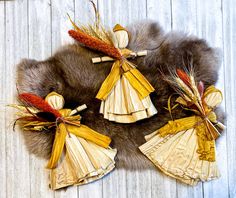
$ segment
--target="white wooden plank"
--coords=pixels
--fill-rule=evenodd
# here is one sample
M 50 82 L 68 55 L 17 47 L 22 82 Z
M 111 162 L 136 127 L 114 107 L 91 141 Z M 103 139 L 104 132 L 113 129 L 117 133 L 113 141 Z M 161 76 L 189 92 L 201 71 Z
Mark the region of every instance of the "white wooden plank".
M 0 184 L 1 190 L 0 197 L 3 198 L 7 197 L 6 187 L 7 183 L 6 178 L 6 142 L 5 140 L 6 136 L 5 127 L 6 129 L 5 122 L 6 113 L 5 110 L 5 102 L 4 102 L 6 97 L 5 94 L 5 81 L 6 77 L 5 72 L 6 65 L 5 60 L 5 45 L 6 47 L 5 40 L 5 2 L 0 2 L 0 30 L 1 28 L 0 35 L 0 70 L 1 68 L 0 77 L 0 82 L 1 80 L 0 87 L 1 92 L 0 97 L 0 127 L 0 160 L 1 158 L 0 165 L 0 176 L 1 186 Z
M 94 198 L 94 197 L 98 198 L 103 197 L 103 190 L 102 181 L 101 179 L 96 181 L 85 185 L 79 186 L 79 196 L 77 197 L 88 198 Z
M 22 57 L 28 57 L 28 26 L 27 11 L 27 1 L 16 1 L 12 2 L 8 1 L 10 2 L 6 2 L 6 56 L 7 57 L 6 67 L 9 73 L 6 73 L 7 79 L 5 84 L 11 85 L 6 87 L 5 95 L 7 96 L 6 105 L 16 103 L 17 101 L 15 97 L 16 92 L 15 77 L 15 69 L 14 65 L 18 63 Z M 14 109 L 7 107 L 6 110 L 6 118 L 7 131 L 5 131 L 7 135 L 7 141 L 12 143 L 7 151 L 7 169 L 11 172 L 10 178 L 13 177 L 11 182 L 11 178 L 7 181 L 10 191 L 7 192 L 7 197 L 15 197 L 16 194 L 21 194 L 21 197 L 30 197 L 30 191 L 29 184 L 30 180 L 29 171 L 29 155 L 25 148 L 24 141 L 22 135 L 20 131 L 13 132 L 12 127 L 15 118 L 14 113 L 15 113 Z
M 182 0 L 176 1 L 172 0 L 172 26 L 173 30 L 179 30 L 187 33 L 194 34 L 196 33 L 196 4 L 195 0 L 188 1 Z
M 147 18 L 147 5 L 146 0 L 142 0 L 136 1 L 138 0 L 129 0 L 128 3 L 128 7 L 129 11 L 128 20 L 129 23 L 145 19 Z
M 52 55 L 51 54 L 51 47 L 52 49 L 51 42 L 51 2 L 50 0 L 44 1 L 37 0 L 28 2 L 29 16 L 29 54 L 30 58 L 33 58 L 41 60 L 46 58 L 45 57 Z
M 69 20 L 67 15 L 68 13 L 73 20 L 74 18 L 74 8 L 75 4 L 74 0 L 63 1 L 53 0 L 51 2 L 51 7 L 52 15 L 51 13 L 52 18 L 51 20 L 52 32 L 51 36 L 52 40 L 52 52 L 54 53 L 59 48 L 63 45 L 64 45 L 73 41 L 69 36 L 68 34 L 68 30 L 71 29 L 72 25 Z M 78 197 L 78 191 L 76 186 L 72 186 L 65 189 L 55 191 L 55 198 L 59 198 L 66 197 L 74 198 Z
M 78 21 L 83 24 L 93 23 L 95 18 L 94 17 L 95 15 L 93 7 L 90 1 L 84 0 L 75 0 L 75 22 L 79 22 Z M 93 0 L 93 1 L 97 7 L 97 0 Z
M 54 52 L 60 47 L 65 44 L 69 43 L 73 41 L 69 35 L 68 34 L 68 30 L 72 28 L 72 25 L 67 15 L 68 13 L 72 20 L 74 19 L 74 9 L 75 4 L 74 0 L 63 1 L 53 0 L 51 1 L 52 13 L 52 20 L 51 18 L 52 26 L 52 52 Z
M 140 1 L 132 0 L 120 0 L 116 1 L 104 0 L 99 0 L 98 3 L 99 12 L 103 21 L 105 25 L 109 27 L 113 27 L 115 24 L 119 23 L 124 26 L 136 21 L 141 20 L 146 18 L 146 0 L 138 0 Z
M 153 190 L 153 185 L 157 185 L 157 183 L 152 184 L 152 176 L 160 172 L 156 171 L 152 172 L 151 170 L 136 170 L 134 171 L 126 171 L 126 194 L 128 198 L 132 197 L 136 198 L 136 197 L 140 198 L 144 197 L 147 198 L 156 197 L 158 194 L 158 197 L 163 197 L 159 195 L 163 194 L 162 193 L 160 190 L 157 195 L 156 192 L 158 191 Z M 155 177 L 155 179 L 159 179 L 159 177 Z
M 29 57 L 35 59 L 42 60 L 51 55 L 51 6 L 50 1 L 42 1 L 37 0 L 33 1 L 28 1 L 29 17 Z M 45 168 L 46 161 L 38 158 L 32 155 L 30 157 L 30 172 L 31 180 L 30 187 L 31 197 L 47 197 L 49 198 L 54 196 L 54 191 L 50 190 L 48 185 L 49 183 L 49 177 L 48 172 Z
M 130 1 L 120 2 L 122 1 L 117 1 L 110 3 L 107 1 L 99 1 L 99 11 L 105 24 L 111 27 L 116 23 L 125 24 L 136 21 L 139 19 L 145 18 L 144 10 L 145 6 L 143 6 L 146 3 L 144 2 L 138 6 L 142 6 L 142 11 L 140 7 L 136 7 L 137 5 Z M 119 175 L 121 172 L 121 170 L 118 170 L 118 179 L 120 184 L 121 180 L 123 184 L 127 184 L 125 189 L 122 184 L 118 191 L 123 197 L 126 189 L 127 191 L 127 197 L 133 196 L 134 197 L 140 196 L 141 197 L 146 196 L 151 197 L 152 188 L 151 173 L 150 171 L 145 171 L 135 172 L 126 171 L 126 182 L 124 182 L 124 175 Z M 106 186 L 103 186 L 103 191 L 109 191 L 107 195 L 108 198 L 111 191 L 109 187 L 112 186 L 112 189 L 115 190 L 113 184 L 116 180 L 115 176 L 109 180 L 109 183 L 105 183 L 105 179 L 102 183 Z M 161 183 L 158 177 L 152 179 L 155 181 L 153 189 L 156 190 L 155 185 L 157 186 Z M 169 189 L 171 193 L 174 192 L 174 188 L 172 186 L 172 191 Z M 131 18 L 132 14 L 133 16 L 137 15 L 138 16 Z M 153 196 L 155 197 L 155 193 Z M 175 186 L 175 180 L 174 183 Z
M 94 13 L 92 5 L 90 2 L 91 1 L 83 0 L 75 0 L 75 22 L 79 22 L 78 21 L 83 24 L 93 23 L 94 21 Z M 103 188 L 102 185 L 102 181 L 100 178 L 100 180 L 78 187 L 78 197 L 89 198 L 98 197 L 98 198 L 102 197 Z M 97 5 L 97 1 L 92 1 L 96 4 L 94 5 Z
M 126 173 L 126 184 L 127 186 L 126 191 L 127 197 L 144 197 L 148 198 L 152 196 L 151 189 L 152 182 L 151 179 L 151 171 L 149 170 L 145 170 L 137 171 L 139 170 L 133 171 L 127 170 Z M 128 7 L 125 9 L 128 9 L 128 24 L 133 23 L 137 21 L 143 20 L 147 18 L 147 4 L 146 0 L 134 1 L 136 0 L 132 0 L 128 1 Z
M 155 169 L 151 171 L 151 187 L 152 197 L 154 198 L 158 196 L 158 197 L 163 198 L 175 198 L 177 197 L 176 190 L 176 180 L 166 175 L 159 170 L 157 169 Z
M 117 170 L 118 174 L 113 174 L 109 176 L 109 180 L 103 179 L 103 196 L 106 197 L 114 196 L 114 195 L 119 197 L 127 195 L 127 197 L 143 197 L 145 191 L 145 196 L 151 197 L 151 180 L 150 171 L 140 171 L 139 173 L 136 171 L 131 171 Z M 103 1 L 99 1 L 98 8 L 99 6 L 99 12 L 102 20 L 105 25 L 112 28 L 116 23 L 120 23 L 122 25 L 126 25 L 130 23 L 134 22 L 140 19 L 146 18 L 146 11 L 145 9 L 146 5 L 146 1 L 140 1 L 137 3 L 133 1 L 115 1 L 113 2 L 105 0 Z M 119 188 L 117 190 L 117 183 L 120 183 L 121 181 L 122 185 L 119 185 Z M 140 10 L 142 6 L 142 11 Z M 119 193 L 114 193 L 114 191 Z
M 147 17 L 153 20 L 158 22 L 166 33 L 170 31 L 171 29 L 172 24 L 171 17 L 171 7 L 171 0 L 167 1 L 159 0 L 147 0 Z M 151 171 L 151 187 L 152 197 L 156 197 L 157 196 L 161 198 L 163 197 L 168 198 L 173 198 L 177 196 L 176 193 L 176 181 L 162 173 L 160 170 L 156 169 L 152 170 Z
M 126 191 L 127 197 L 144 197 L 148 198 L 152 196 L 152 187 L 151 189 L 152 182 L 151 171 L 149 170 L 145 170 L 137 171 L 139 170 L 133 171 L 128 171 L 130 170 L 126 171 L 126 184 L 127 186 Z M 128 15 L 127 19 L 128 24 L 133 23 L 137 21 L 143 20 L 147 18 L 147 2 L 143 0 L 141 1 L 137 1 L 131 0 L 129 1 L 128 2 Z
M 119 23 L 123 26 L 126 26 L 128 21 L 128 15 L 129 9 L 127 9 L 128 3 L 128 1 L 124 0 L 117 1 L 101 0 L 98 3 L 98 10 L 100 14 L 101 18 L 101 22 L 103 23 L 105 27 L 109 28 L 113 28 L 115 24 Z M 121 197 L 123 198 L 127 197 L 126 192 L 127 187 L 126 178 L 126 170 L 121 169 L 123 170 L 116 170 L 112 172 L 102 180 L 103 186 L 103 198 L 108 198 L 112 197 L 117 198 Z
M 206 39 L 210 45 L 210 46 L 217 47 L 221 48 L 223 51 L 223 45 L 222 38 L 223 40 L 222 25 L 222 17 L 221 4 L 221 0 L 213 0 L 211 1 L 197 1 L 197 27 L 198 35 Z M 205 183 L 203 187 L 204 193 L 204 197 L 220 197 L 218 198 L 228 197 L 228 186 L 227 163 L 227 149 L 226 134 L 224 133 L 216 142 L 217 148 L 216 146 L 217 152 L 217 159 L 219 167 L 221 173 L 221 177 L 217 180 Z M 221 67 L 219 74 L 220 74 L 218 82 L 217 87 L 221 89 L 224 94 L 224 67 Z M 222 107 L 225 110 L 225 106 L 223 102 Z
M 52 52 L 54 52 L 64 44 L 70 43 L 72 39 L 70 38 L 68 34 L 68 30 L 71 28 L 71 24 L 68 18 L 67 13 L 68 13 L 71 18 L 74 19 L 74 2 L 73 0 L 60 2 L 56 0 L 52 0 L 51 2 L 52 12 L 52 40 Z M 55 192 L 55 197 L 69 197 L 73 198 L 78 196 L 77 187 L 73 186 L 66 189 L 59 190 Z
M 6 19 L 5 28 L 6 33 L 5 38 L 6 46 L 5 44 L 6 58 L 5 56 L 6 64 L 4 75 L 5 73 L 6 78 L 4 79 L 4 83 L 5 85 L 3 89 L 5 98 L 5 103 L 9 102 L 10 103 L 14 103 L 14 99 L 13 95 L 14 93 L 13 86 L 9 86 L 14 84 L 14 75 L 15 69 L 14 71 L 15 49 L 15 35 L 11 34 L 11 32 L 14 32 L 14 23 L 13 19 L 14 19 L 13 15 L 14 13 L 13 9 L 14 7 L 13 3 L 7 2 L 5 4 L 5 14 Z M 7 197 L 14 197 L 14 190 L 17 186 L 16 182 L 15 181 L 15 175 L 16 173 L 14 167 L 15 166 L 14 162 L 16 158 L 16 153 L 15 146 L 17 138 L 17 134 L 13 133 L 10 123 L 12 123 L 12 119 L 15 112 L 11 109 L 7 109 L 5 106 L 5 119 L 6 151 L 6 176 L 7 180 L 6 185 L 6 191 Z
M 236 150 L 236 144 L 235 146 L 236 138 L 236 104 L 235 100 L 236 96 L 236 83 L 235 79 L 236 71 L 235 67 L 236 61 L 236 56 L 235 58 L 236 50 L 235 44 L 236 42 L 236 20 L 235 15 L 236 17 L 236 12 L 235 1 L 231 0 L 229 1 L 222 1 L 223 5 L 222 4 L 223 10 L 223 31 L 224 39 L 223 37 L 224 47 L 224 61 L 225 83 L 225 98 L 227 118 L 227 129 L 226 133 L 227 139 L 227 151 L 228 171 L 229 193 L 229 197 L 236 197 L 236 154 L 235 156 Z
M 135 198 L 139 196 L 139 191 L 138 184 L 137 180 L 138 182 L 138 175 L 137 171 L 126 171 L 126 193 L 128 198 Z
M 174 31 L 178 30 L 188 34 L 195 34 L 196 32 L 196 2 L 194 1 L 187 1 L 181 0 L 179 1 L 172 1 L 172 27 Z M 198 184 L 197 186 L 193 188 L 177 181 L 177 189 L 176 194 L 177 192 L 177 197 L 194 197 L 199 198 L 203 196 L 202 193 L 202 184 Z
M 149 19 L 153 19 L 154 21 L 158 21 L 161 26 L 165 32 L 167 32 L 171 30 L 171 0 L 164 0 L 166 1 L 160 0 L 147 0 L 147 16 Z
M 102 179 L 103 186 L 103 193 L 102 197 L 104 198 L 108 198 L 112 197 L 113 198 L 117 198 L 121 197 L 120 193 L 119 192 L 119 188 L 121 185 L 118 179 L 119 177 L 119 171 L 117 170 L 115 170 L 113 171 Z M 123 185 L 122 188 L 124 187 Z M 122 180 L 121 181 L 122 183 Z M 126 194 L 125 195 L 126 197 Z
M 104 0 L 100 0 L 98 6 L 102 21 L 104 25 L 111 28 L 115 27 L 113 26 L 118 23 L 124 26 L 128 25 L 129 21 L 129 11 L 128 7 L 129 5 L 129 1 L 125 0 L 114 1 Z

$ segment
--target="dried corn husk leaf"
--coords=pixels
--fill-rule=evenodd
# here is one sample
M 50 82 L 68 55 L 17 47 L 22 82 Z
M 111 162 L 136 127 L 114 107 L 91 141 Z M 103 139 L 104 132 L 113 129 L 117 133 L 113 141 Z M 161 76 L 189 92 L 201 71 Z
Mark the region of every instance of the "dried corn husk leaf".
M 28 112 L 30 111 L 32 113 L 36 113 L 40 111 L 33 107 L 28 107 L 26 108 L 25 106 L 21 105 L 12 104 L 7 106 L 12 107 L 17 109 L 21 112 L 17 112 L 20 113 L 25 115 L 23 116 L 32 115 Z
M 105 148 L 109 148 L 108 147 L 111 141 L 111 140 L 112 139 L 107 136 L 101 134 L 93 130 L 85 125 L 82 125 L 81 123 L 80 127 L 78 127 L 74 125 L 67 125 L 67 130 L 71 133 L 79 137 L 83 138 L 92 142 L 96 144 Z
M 51 156 L 47 165 L 47 168 L 52 169 L 50 168 L 55 168 L 64 148 L 65 138 L 67 135 L 67 131 L 66 127 L 64 123 L 60 123 L 56 130 L 55 137 L 53 145 L 52 152 Z
M 209 86 L 211 87 L 208 87 L 204 93 L 204 100 L 206 103 L 210 108 L 214 108 L 219 105 L 222 101 L 223 100 L 223 96 L 220 90 L 217 89 L 213 86 Z
M 178 97 L 176 100 L 176 102 L 177 102 L 185 106 L 187 106 L 187 104 L 186 99 L 185 101 L 182 97 Z

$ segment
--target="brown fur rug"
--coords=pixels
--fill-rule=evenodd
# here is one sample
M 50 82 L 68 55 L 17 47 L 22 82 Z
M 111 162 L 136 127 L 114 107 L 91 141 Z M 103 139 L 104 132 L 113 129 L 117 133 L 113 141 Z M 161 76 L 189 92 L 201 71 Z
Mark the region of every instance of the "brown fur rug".
M 173 93 L 172 89 L 162 80 L 159 70 L 161 69 L 164 73 L 168 74 L 168 70 L 174 70 L 176 67 L 181 68 L 192 63 L 198 81 L 202 80 L 206 86 L 216 83 L 217 79 L 220 62 L 216 50 L 208 46 L 205 40 L 179 33 L 171 32 L 166 35 L 157 23 L 146 21 L 136 23 L 128 27 L 131 36 L 131 40 L 128 48 L 134 51 L 143 50 L 148 50 L 148 55 L 144 57 L 140 57 L 133 60 L 137 65 L 142 74 L 146 77 L 157 91 L 151 95 L 152 100 L 158 111 L 158 114 L 148 119 L 143 120 L 133 124 L 120 124 L 107 121 L 99 113 L 100 102 L 95 97 L 102 83 L 110 71 L 112 62 L 93 65 L 90 58 L 99 56 L 100 54 L 76 44 L 64 46 L 51 57 L 44 61 L 40 61 L 24 59 L 18 65 L 17 79 L 20 92 L 31 92 L 44 97 L 51 91 L 55 91 L 63 95 L 67 102 L 68 107 L 75 107 L 80 104 L 87 103 L 88 109 L 81 113 L 82 117 L 82 123 L 87 125 L 93 129 L 110 136 L 113 141 L 113 147 L 118 149 L 117 168 L 136 169 L 150 168 L 154 167 L 148 159 L 137 148 L 145 142 L 144 136 L 154 131 L 165 124 L 170 119 L 169 114 L 164 108 L 167 104 L 168 96 Z M 52 132 L 24 132 L 25 142 L 30 152 L 44 158 L 48 158 L 51 151 L 54 135 Z M 173 111 L 175 118 L 183 117 L 188 114 L 179 108 Z M 223 114 L 218 112 L 219 120 L 223 120 Z

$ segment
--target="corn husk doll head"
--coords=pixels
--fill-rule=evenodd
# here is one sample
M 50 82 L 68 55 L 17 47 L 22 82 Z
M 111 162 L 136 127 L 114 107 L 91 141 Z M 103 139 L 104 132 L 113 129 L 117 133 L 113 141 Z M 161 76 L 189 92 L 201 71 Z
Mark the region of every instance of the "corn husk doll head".
M 125 28 L 118 24 L 116 25 L 115 25 L 113 29 L 115 40 L 115 47 L 118 48 L 123 49 L 127 47 L 129 43 L 129 36 L 128 32 Z

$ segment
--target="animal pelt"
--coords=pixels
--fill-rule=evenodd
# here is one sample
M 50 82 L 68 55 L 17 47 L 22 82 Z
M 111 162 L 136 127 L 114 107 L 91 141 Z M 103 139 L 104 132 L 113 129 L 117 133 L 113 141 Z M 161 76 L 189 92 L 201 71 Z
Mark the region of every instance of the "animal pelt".
M 163 107 L 166 107 L 168 97 L 174 92 L 169 86 L 161 77 L 160 70 L 167 75 L 169 70 L 186 67 L 191 64 L 195 72 L 197 81 L 203 81 L 206 87 L 217 82 L 220 60 L 217 50 L 209 47 L 205 40 L 192 36 L 187 36 L 186 34 L 173 32 L 166 34 L 157 23 L 149 21 L 137 23 L 126 27 L 130 33 L 130 42 L 128 48 L 134 51 L 144 50 L 148 50 L 148 56 L 137 58 L 131 61 L 135 62 L 142 74 L 146 77 L 157 91 L 150 96 L 159 113 L 151 118 L 131 124 L 121 124 L 107 121 L 99 113 L 100 102 L 95 97 L 102 83 L 111 70 L 112 62 L 96 64 L 91 63 L 91 58 L 104 55 L 81 46 L 77 43 L 64 46 L 51 57 L 44 61 L 40 61 L 24 59 L 18 65 L 17 77 L 18 87 L 20 92 L 30 92 L 38 95 L 44 97 L 51 91 L 55 91 L 63 95 L 67 103 L 68 107 L 72 108 L 80 104 L 87 104 L 88 109 L 81 113 L 82 117 L 82 123 L 104 134 L 108 135 L 112 138 L 113 142 L 112 146 L 118 149 L 117 168 L 136 169 L 150 168 L 154 166 L 145 157 L 139 150 L 138 147 L 145 142 L 144 136 L 156 130 L 167 122 L 170 118 L 168 111 Z M 29 151 L 41 157 L 48 158 L 50 154 L 54 136 L 53 132 L 45 132 L 38 133 L 24 132 L 25 141 Z M 175 118 L 185 117 L 188 114 L 179 107 L 172 112 Z M 223 114 L 218 111 L 218 116 L 221 121 L 223 118 Z

